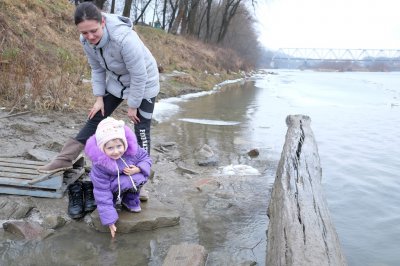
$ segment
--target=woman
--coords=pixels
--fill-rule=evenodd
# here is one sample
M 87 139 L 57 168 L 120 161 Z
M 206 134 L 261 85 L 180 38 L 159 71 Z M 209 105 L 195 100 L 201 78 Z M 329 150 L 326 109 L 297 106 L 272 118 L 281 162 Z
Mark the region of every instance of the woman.
M 132 29 L 132 23 L 129 18 L 103 13 L 91 2 L 83 2 L 76 9 L 74 19 L 78 30 L 81 34 L 80 39 L 92 71 L 92 88 L 96 100 L 88 115 L 88 119 L 85 125 L 74 139 L 69 139 L 55 159 L 46 165 L 38 168 L 38 172 L 49 173 L 69 169 L 84 147 L 88 138 L 94 134 L 99 123 L 105 118 L 111 115 L 124 99 L 127 99 L 127 116 L 135 125 L 135 134 L 140 146 L 150 153 L 150 125 L 156 97 L 160 90 L 157 64 L 151 53 Z

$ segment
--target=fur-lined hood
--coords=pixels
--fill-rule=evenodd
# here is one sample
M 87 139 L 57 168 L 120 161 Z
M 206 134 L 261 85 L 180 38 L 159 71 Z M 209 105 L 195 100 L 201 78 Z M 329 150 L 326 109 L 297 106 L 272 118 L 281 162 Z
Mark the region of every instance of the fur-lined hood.
M 91 160 L 93 165 L 97 165 L 102 166 L 110 170 L 115 170 L 116 161 L 108 156 L 102 151 L 98 148 L 95 135 L 92 135 L 86 143 L 85 148 L 85 153 L 90 160 Z M 125 135 L 128 145 L 127 149 L 123 156 L 133 156 L 137 153 L 138 149 L 138 145 L 136 137 L 132 130 L 128 126 L 124 126 L 125 131 Z

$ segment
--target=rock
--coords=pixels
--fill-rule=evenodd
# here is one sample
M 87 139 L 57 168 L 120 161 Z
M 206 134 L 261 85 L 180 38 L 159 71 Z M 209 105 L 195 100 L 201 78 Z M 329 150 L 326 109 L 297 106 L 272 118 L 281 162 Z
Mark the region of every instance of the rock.
M 119 218 L 116 224 L 117 229 L 117 233 L 129 233 L 133 232 L 153 230 L 158 228 L 165 227 L 174 226 L 179 224 L 180 217 L 178 212 L 167 207 L 156 199 L 152 198 L 147 202 L 141 204 L 142 211 L 139 213 L 131 213 L 124 210 L 119 213 Z M 90 214 L 94 226 L 96 230 L 103 232 L 109 232 L 109 228 L 101 224 L 97 210 L 96 210 Z
M 219 188 L 220 184 L 219 182 L 212 178 L 202 178 L 198 180 L 197 180 L 194 185 L 197 190 L 201 192 L 204 191 L 210 192 L 218 188 Z
M 194 170 L 190 169 L 187 167 L 183 165 L 181 164 L 183 163 L 178 163 L 177 167 L 182 173 L 187 174 L 194 174 L 196 175 L 200 173 Z
M 48 229 L 43 228 L 40 224 L 34 222 L 20 221 L 9 221 L 4 223 L 3 222 L 3 226 L 4 230 L 15 235 L 20 236 L 28 240 L 36 239 L 41 240 L 45 238 L 54 232 L 54 230 Z
M 200 245 L 187 243 L 182 243 L 178 245 L 172 245 L 169 250 L 167 255 L 162 265 L 165 266 L 201 266 L 205 265 L 207 257 L 207 253 L 204 247 Z
M 24 124 L 20 123 L 14 123 L 16 124 L 11 124 L 10 127 L 18 132 L 22 134 L 34 134 L 35 130 L 33 126 L 31 125 Z
M 29 159 L 40 161 L 44 161 L 46 162 L 51 160 L 59 153 L 57 153 L 53 151 L 42 149 L 36 148 L 34 149 L 29 149 L 27 152 L 30 158 Z
M 47 215 L 43 220 L 43 226 L 48 229 L 56 229 L 62 227 L 64 224 L 65 226 L 66 221 L 62 216 L 56 215 Z
M 201 148 L 196 151 L 195 156 L 197 158 L 197 162 L 199 166 L 215 166 L 218 164 L 218 160 L 211 147 L 206 144 L 204 144 Z
M 27 215 L 35 206 L 31 200 L 29 199 L 31 198 L 26 197 L 21 200 L 17 201 L 12 200 L 12 198 L 7 197 L 4 197 L 0 198 L 0 219 L 2 220 L 17 219 L 21 219 L 26 217 Z
M 247 155 L 251 157 L 255 157 L 259 156 L 259 150 L 257 149 L 253 149 L 251 150 L 246 154 L 249 154 Z

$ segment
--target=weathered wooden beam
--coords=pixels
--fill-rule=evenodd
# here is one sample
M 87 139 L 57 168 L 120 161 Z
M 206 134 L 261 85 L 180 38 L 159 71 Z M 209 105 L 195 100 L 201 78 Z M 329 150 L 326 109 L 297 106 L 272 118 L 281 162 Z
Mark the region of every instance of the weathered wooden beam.
M 337 233 L 331 220 L 326 201 L 322 192 L 321 180 L 322 174 L 317 146 L 310 124 L 311 120 L 308 116 L 300 115 L 291 115 L 286 118 L 288 128 L 283 149 L 277 171 L 268 209 L 269 223 L 268 232 L 267 265 L 275 266 L 279 265 L 306 266 L 333 266 L 348 265 L 342 252 Z

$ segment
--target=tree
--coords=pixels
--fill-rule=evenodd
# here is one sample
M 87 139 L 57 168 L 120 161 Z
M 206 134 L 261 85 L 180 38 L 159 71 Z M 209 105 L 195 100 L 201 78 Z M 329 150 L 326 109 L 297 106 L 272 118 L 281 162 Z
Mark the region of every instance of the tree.
M 126 17 L 130 17 L 130 13 L 132 4 L 132 0 L 125 0 L 125 4 L 124 6 L 123 13 L 122 15 Z
M 111 8 L 110 13 L 115 13 L 115 0 L 112 0 L 111 4 Z
M 228 30 L 229 25 L 232 19 L 235 15 L 238 8 L 240 4 L 241 0 L 227 0 L 225 6 L 221 22 L 220 29 L 218 34 L 217 43 L 220 43 L 224 38 Z
M 139 21 L 144 15 L 147 8 L 151 2 L 151 0 L 148 0 L 144 5 L 144 6 L 140 11 L 140 13 L 134 21 L 134 24 L 137 24 Z

